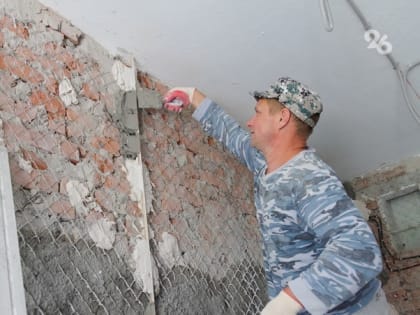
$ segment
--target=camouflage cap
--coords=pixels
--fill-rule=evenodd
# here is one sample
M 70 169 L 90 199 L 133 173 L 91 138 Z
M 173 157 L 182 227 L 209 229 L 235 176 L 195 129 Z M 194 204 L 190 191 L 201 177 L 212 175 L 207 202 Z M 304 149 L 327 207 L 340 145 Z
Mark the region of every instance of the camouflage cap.
M 314 127 L 316 123 L 311 117 L 315 114 L 319 114 L 322 112 L 323 108 L 319 95 L 301 83 L 288 77 L 280 77 L 274 84 L 270 85 L 270 88 L 266 91 L 259 92 L 255 91 L 253 95 L 255 99 L 276 99 L 285 106 L 297 117 L 311 127 Z

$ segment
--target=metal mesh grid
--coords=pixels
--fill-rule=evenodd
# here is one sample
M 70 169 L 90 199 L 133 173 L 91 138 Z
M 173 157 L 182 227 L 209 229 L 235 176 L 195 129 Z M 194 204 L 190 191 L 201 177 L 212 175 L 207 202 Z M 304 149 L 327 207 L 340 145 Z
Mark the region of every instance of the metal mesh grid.
M 191 112 L 185 110 L 180 114 L 167 113 L 156 110 L 143 110 L 141 119 L 143 128 L 142 143 L 142 154 L 149 173 L 154 199 L 152 203 L 155 212 L 150 215 L 150 224 L 155 236 L 152 241 L 152 248 L 159 270 L 160 292 L 156 292 L 156 305 L 158 314 L 258 314 L 267 300 L 260 248 L 260 240 L 252 199 L 252 175 L 218 144 L 204 134 L 198 125 L 191 117 Z M 168 251 L 166 244 L 172 245 Z
M 141 236 L 140 211 L 134 202 L 128 198 L 130 185 L 123 170 L 124 161 L 119 142 L 119 130 L 111 118 L 112 109 L 116 106 L 114 96 L 120 91 L 109 71 L 102 71 L 97 62 L 85 54 L 59 32 L 34 22 L 21 22 L 4 13 L 0 18 L 2 45 L 0 53 L 0 115 L 5 143 L 9 153 L 19 242 L 27 308 L 28 314 L 145 314 L 151 298 L 143 291 L 142 284 L 133 277 L 134 268 L 131 254 L 135 238 Z M 72 83 L 78 101 L 64 105 L 57 86 L 66 79 Z M 70 180 L 79 190 L 72 191 L 80 196 L 80 203 L 76 206 L 68 190 Z
M 145 293 L 141 283 L 135 276 L 132 254 L 137 239 L 145 231 L 138 218 L 145 214 L 129 198 L 127 177 L 123 170 L 124 158 L 121 154 L 121 145 L 115 149 L 116 125 L 112 118 L 117 110 L 120 91 L 111 75 L 59 33 L 36 23 L 22 23 L 4 14 L 0 23 L 4 44 L 0 54 L 0 116 L 10 160 L 27 308 L 29 314 L 154 314 L 150 307 L 151 297 Z M 150 206 L 154 209 L 151 219 L 151 230 L 154 234 L 151 244 L 158 270 L 155 280 L 156 312 L 162 314 L 257 314 L 266 301 L 264 280 L 256 221 L 253 213 L 251 180 L 230 156 L 204 136 L 186 115 L 169 115 L 169 122 L 161 111 L 144 110 L 143 114 L 167 127 L 155 126 L 147 119 L 142 119 L 144 163 L 148 176 Z M 74 86 L 79 103 L 64 107 L 57 105 L 57 85 L 67 77 Z M 75 205 L 67 190 L 69 181 L 77 184 L 81 204 Z M 92 226 L 106 230 L 104 241 L 92 236 Z M 165 250 L 164 232 L 176 239 L 176 245 Z M 153 145 L 160 145 L 164 140 L 164 147 L 154 150 Z M 94 224 L 111 221 L 111 226 Z M 113 247 L 104 249 L 110 241 Z M 183 198 L 177 197 L 181 190 Z

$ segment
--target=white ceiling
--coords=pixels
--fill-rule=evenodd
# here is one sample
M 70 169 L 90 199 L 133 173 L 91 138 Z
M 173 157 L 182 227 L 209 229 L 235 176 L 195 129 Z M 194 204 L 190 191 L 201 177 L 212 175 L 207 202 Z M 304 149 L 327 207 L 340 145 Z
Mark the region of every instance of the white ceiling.
M 148 72 L 169 86 L 196 86 L 220 104 L 243 124 L 253 113 L 254 101 L 248 92 L 265 88 L 280 76 L 291 76 L 306 83 L 320 94 L 324 102 L 325 110 L 310 142 L 325 160 L 335 168 L 342 179 L 346 180 L 383 165 L 420 153 L 420 129 L 404 102 L 396 73 L 387 58 L 368 46 L 364 38 L 364 28 L 346 0 L 330 0 L 335 29 L 330 33 L 325 30 L 318 0 L 231 0 L 223 1 L 201 0 L 155 1 L 105 0 L 40 0 L 44 4 L 52 8 L 102 45 L 112 54 L 118 54 L 119 47 L 135 56 L 141 70 Z M 403 67 L 420 59 L 420 20 L 417 15 L 420 10 L 420 0 L 355 0 L 373 28 L 386 35 L 393 48 L 393 56 Z M 409 76 L 411 81 L 420 92 L 420 67 L 416 67 Z M 420 112 L 420 99 L 411 94 L 414 103 Z

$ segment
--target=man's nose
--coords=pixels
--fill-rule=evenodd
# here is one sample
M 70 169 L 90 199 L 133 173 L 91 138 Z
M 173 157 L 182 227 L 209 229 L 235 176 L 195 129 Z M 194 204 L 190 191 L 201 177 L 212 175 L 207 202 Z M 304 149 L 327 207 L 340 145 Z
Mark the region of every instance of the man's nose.
M 254 117 L 250 118 L 247 122 L 247 127 L 250 128 L 252 127 L 253 123 Z

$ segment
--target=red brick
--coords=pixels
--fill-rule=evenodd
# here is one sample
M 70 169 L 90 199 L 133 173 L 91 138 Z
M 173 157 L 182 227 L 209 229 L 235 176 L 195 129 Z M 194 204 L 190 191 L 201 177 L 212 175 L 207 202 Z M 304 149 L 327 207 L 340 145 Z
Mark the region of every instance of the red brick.
M 0 28 L 9 28 L 12 24 L 13 26 L 13 22 L 12 18 L 7 15 L 5 15 L 0 18 Z
M 103 148 L 108 152 L 111 154 L 118 157 L 120 149 L 120 145 L 118 141 L 112 139 L 108 139 Z
M 72 220 L 76 218 L 76 212 L 75 210 L 69 202 L 65 200 L 59 200 L 50 205 L 50 209 L 61 218 L 65 220 Z
M 52 134 L 44 132 L 38 132 L 32 131 L 31 135 L 32 137 L 32 144 L 36 147 L 44 150 L 50 153 L 56 152 L 57 150 L 57 146 L 58 146 L 56 138 Z
M 58 119 L 52 120 L 54 119 L 49 119 L 48 122 L 48 128 L 52 131 L 59 134 L 64 135 L 65 135 L 66 132 L 65 127 L 65 120 L 63 119 Z
M 58 43 L 52 42 L 48 42 L 44 44 L 44 49 L 47 53 L 52 55 L 56 54 L 57 44 Z
M 39 173 L 38 180 L 36 187 L 37 188 L 41 191 L 49 193 L 54 192 L 58 192 L 59 187 L 58 182 L 58 181 L 53 174 L 47 171 L 44 171 Z
M 94 101 L 98 101 L 100 99 L 100 95 L 98 91 L 91 86 L 90 84 L 86 83 L 84 83 L 82 87 L 82 91 L 83 95 L 90 99 Z
M 50 73 L 54 73 L 54 76 L 61 80 L 65 78 L 71 78 L 71 73 L 67 68 L 66 70 L 65 66 L 60 64 L 55 61 L 55 57 L 54 55 L 52 56 L 42 57 L 38 57 L 37 60 L 41 65 L 43 69 L 52 72 Z
M 80 114 L 74 110 L 70 108 L 67 108 L 66 111 L 66 118 L 71 121 L 76 121 L 80 116 Z
M 99 189 L 95 191 L 94 196 L 97 203 L 102 209 L 110 212 L 114 211 L 115 204 L 114 204 L 113 200 L 109 191 L 101 190 L 103 189 Z
M 82 74 L 84 70 L 84 66 L 69 52 L 65 50 L 60 47 L 60 49 L 56 48 L 56 52 L 57 50 L 61 53 L 56 54 L 57 61 L 58 60 L 62 62 L 66 65 L 68 69 L 78 72 L 80 74 Z
M 38 113 L 38 109 L 26 103 L 21 102 L 17 101 L 15 105 L 15 113 L 22 121 L 23 122 L 30 122 L 34 120 L 37 116 Z
M 53 78 L 48 78 L 45 84 L 46 87 L 48 91 L 54 95 L 58 95 L 59 90 L 59 85 L 58 81 Z
M 160 210 L 157 214 L 153 215 L 150 217 L 150 221 L 153 225 L 160 226 L 169 226 L 170 222 L 168 213 L 166 211 L 162 211 Z
M 5 122 L 4 120 L 3 125 L 5 136 L 6 143 L 9 149 L 11 149 L 14 151 L 12 148 L 19 145 L 26 144 L 32 144 L 32 136 L 30 131 L 26 129 L 23 125 L 6 121 Z
M 103 175 L 97 172 L 95 170 L 92 175 L 89 175 L 93 178 L 92 182 L 94 187 L 102 187 L 104 183 L 105 177 L 107 176 L 101 176 Z
M 12 56 L 7 56 L 0 54 L 0 69 L 6 70 L 22 79 L 23 81 L 27 81 L 34 84 L 37 84 L 43 81 L 44 79 L 41 73 L 36 70 L 32 68 L 28 65 Z
M 49 114 L 49 118 L 54 119 L 60 118 L 64 118 L 66 114 L 66 110 L 60 99 L 57 97 L 52 97 L 54 98 L 50 98 L 45 104 L 45 108 Z
M 119 155 L 120 145 L 118 141 L 109 138 L 101 137 L 94 137 L 90 142 L 93 147 L 97 149 L 103 149 L 110 153 L 111 154 L 117 156 Z
M 176 217 L 172 218 L 170 218 L 170 222 L 175 230 L 176 230 L 178 235 L 184 235 L 185 232 L 189 229 L 187 224 L 184 219 Z
M 138 80 L 140 81 L 140 85 L 143 87 L 150 89 L 154 89 L 154 82 L 152 78 L 146 73 L 140 72 L 138 72 Z
M 36 117 L 38 112 L 36 108 L 33 107 L 27 103 L 24 103 L 19 101 L 15 101 L 4 94 L 3 95 L 0 91 L 0 110 L 5 111 L 11 114 L 18 116 L 21 120 L 23 122 L 29 122 L 33 121 Z
M 115 189 L 117 187 L 118 183 L 118 179 L 114 176 L 110 175 L 111 176 L 107 176 L 104 183 L 104 187 L 108 188 L 109 189 Z
M 175 214 L 181 212 L 182 210 L 182 206 L 180 200 L 174 196 L 170 195 L 165 195 L 167 196 L 163 197 L 161 204 L 161 208 L 171 213 L 171 214 Z
M 5 15 L 1 18 L 0 23 L 1 28 L 6 28 L 13 32 L 20 37 L 24 39 L 28 39 L 29 37 L 29 32 L 27 27 L 21 22 L 16 22 L 10 17 Z
M 134 217 L 140 217 L 142 216 L 142 212 L 140 208 L 139 207 L 138 202 L 132 201 L 133 200 L 128 200 L 127 205 L 127 214 L 128 214 Z
M 80 158 L 78 146 L 77 145 L 66 140 L 61 143 L 61 151 L 63 154 L 71 163 L 76 164 L 79 162 L 80 162 Z
M 16 54 L 28 61 L 32 61 L 37 59 L 37 57 L 33 51 L 30 48 L 22 46 L 19 46 L 16 50 Z
M 13 159 L 10 162 L 10 166 L 11 176 L 12 182 L 23 187 L 27 189 L 32 189 L 36 187 L 36 183 L 35 181 L 38 175 L 38 172 L 34 171 L 28 172 L 20 168 L 17 162 Z
M 49 99 L 48 95 L 43 91 L 41 90 L 33 90 L 29 98 L 32 105 L 39 105 L 46 104 L 46 103 Z
M 168 92 L 169 88 L 163 84 L 157 81 L 155 83 L 155 89 L 159 94 L 163 96 Z
M 80 115 L 76 121 L 70 122 L 67 124 L 66 128 L 66 132 L 68 137 L 77 137 L 84 136 L 85 134 L 90 132 L 94 130 L 97 126 L 97 122 L 93 116 L 86 114 L 80 114 Z
M 120 133 L 117 127 L 116 127 L 110 123 L 107 123 L 105 127 L 103 132 L 103 136 L 108 138 L 119 139 L 120 135 Z
M 93 158 L 100 172 L 105 173 L 110 173 L 115 169 L 111 160 L 103 157 L 98 154 L 94 154 Z
M 31 162 L 31 164 L 32 168 L 42 170 L 46 170 L 48 167 L 45 161 L 38 157 L 36 153 L 23 149 L 22 150 L 22 151 L 24 159 L 30 162 Z
M 29 32 L 28 28 L 23 24 L 24 23 L 18 22 L 16 26 L 8 29 L 10 29 L 10 30 L 20 37 L 26 40 L 29 38 Z

